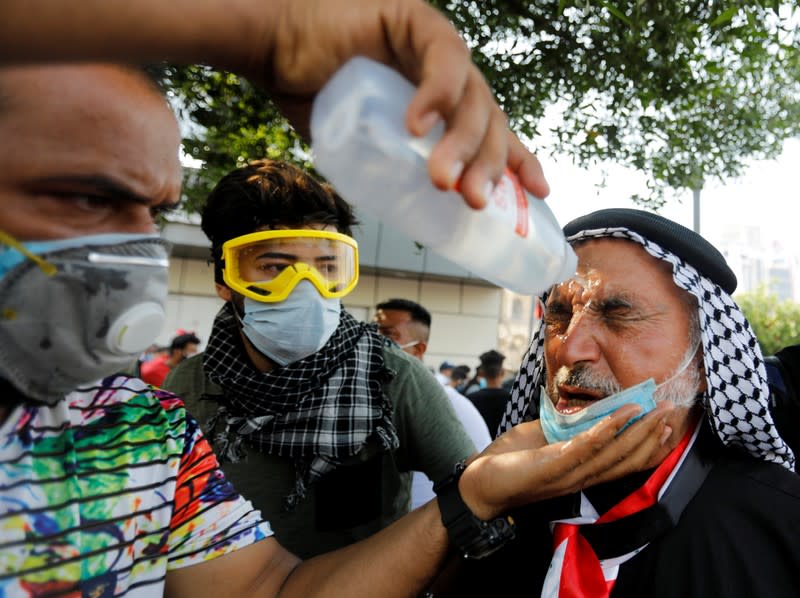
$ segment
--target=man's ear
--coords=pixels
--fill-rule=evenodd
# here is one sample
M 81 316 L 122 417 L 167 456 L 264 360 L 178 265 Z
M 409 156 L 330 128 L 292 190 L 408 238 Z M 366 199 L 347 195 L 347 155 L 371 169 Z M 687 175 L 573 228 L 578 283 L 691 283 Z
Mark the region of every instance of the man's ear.
M 427 349 L 427 343 L 424 341 L 420 341 L 411 348 L 415 356 L 420 360 L 422 360 Z
M 708 385 L 704 362 L 704 351 L 701 343 L 699 344 L 695 353 L 693 367 L 696 368 L 697 374 L 699 377 L 698 393 L 706 393 Z
M 700 382 L 699 391 L 703 393 L 707 392 L 707 378 L 704 364 L 703 353 L 701 352 L 698 360 L 697 367 L 699 371 L 700 378 Z
M 230 288 L 223 284 L 215 283 L 215 288 L 218 296 L 222 299 L 227 302 L 231 302 L 233 297 L 232 292 Z

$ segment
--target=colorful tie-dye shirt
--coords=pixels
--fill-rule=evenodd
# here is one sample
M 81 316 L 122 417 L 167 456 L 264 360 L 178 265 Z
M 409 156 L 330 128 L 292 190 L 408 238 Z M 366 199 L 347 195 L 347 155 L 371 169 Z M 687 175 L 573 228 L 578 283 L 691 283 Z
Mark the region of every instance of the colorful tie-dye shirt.
M 199 563 L 251 544 L 273 534 L 267 521 L 225 481 L 210 447 L 193 418 L 187 414 L 181 400 L 164 391 L 154 390 L 138 379 L 120 376 L 106 379 L 95 386 L 78 390 L 54 407 L 18 406 L 0 428 L 0 598 L 22 596 L 162 596 L 166 571 Z

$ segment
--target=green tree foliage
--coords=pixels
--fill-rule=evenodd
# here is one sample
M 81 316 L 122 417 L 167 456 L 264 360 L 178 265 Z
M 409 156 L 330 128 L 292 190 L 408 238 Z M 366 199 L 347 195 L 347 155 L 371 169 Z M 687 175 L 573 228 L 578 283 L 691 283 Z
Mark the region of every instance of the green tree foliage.
M 614 162 L 632 167 L 648 175 L 648 192 L 635 200 L 656 208 L 669 198 L 669 192 L 702 187 L 705 180 L 738 176 L 746 159 L 776 157 L 785 138 L 797 134 L 800 121 L 800 37 L 796 4 L 773 0 L 713 2 L 709 0 L 637 0 L 612 2 L 580 0 L 433 0 L 463 34 L 518 134 L 547 144 L 543 151 L 571 155 L 579 165 L 590 167 Z M 189 128 L 185 140 L 188 154 L 208 164 L 208 172 L 196 173 L 187 190 L 190 197 L 202 196 L 217 174 L 254 157 L 277 156 L 304 163 L 308 158 L 303 145 L 262 94 L 234 76 L 194 67 L 168 69 L 167 82 L 186 118 L 200 125 Z
M 800 343 L 800 305 L 790 300 L 779 300 L 776 295 L 769 291 L 763 286 L 752 292 L 738 294 L 735 298 L 751 325 L 765 355 L 771 355 L 786 346 Z
M 180 115 L 183 126 L 183 148 L 187 155 L 204 163 L 201 169 L 185 168 L 184 195 L 184 208 L 190 212 L 196 211 L 202 204 L 210 189 L 226 173 L 253 160 L 267 158 L 288 160 L 306 167 L 310 167 L 307 149 L 286 120 L 261 91 L 235 74 L 223 73 L 201 66 L 181 67 L 167 66 L 155 73 L 166 89 L 168 96 Z

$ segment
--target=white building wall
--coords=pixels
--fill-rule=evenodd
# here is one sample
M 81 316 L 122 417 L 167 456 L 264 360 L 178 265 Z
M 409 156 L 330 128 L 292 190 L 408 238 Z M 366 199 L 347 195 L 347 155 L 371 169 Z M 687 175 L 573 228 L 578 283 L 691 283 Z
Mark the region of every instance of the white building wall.
M 167 345 L 179 329 L 193 331 L 201 340 L 201 350 L 205 345 L 210 333 L 214 317 L 224 302 L 216 295 L 214 284 L 213 269 L 204 260 L 172 257 L 170 261 L 169 276 L 169 290 L 166 323 L 156 342 L 163 345 Z

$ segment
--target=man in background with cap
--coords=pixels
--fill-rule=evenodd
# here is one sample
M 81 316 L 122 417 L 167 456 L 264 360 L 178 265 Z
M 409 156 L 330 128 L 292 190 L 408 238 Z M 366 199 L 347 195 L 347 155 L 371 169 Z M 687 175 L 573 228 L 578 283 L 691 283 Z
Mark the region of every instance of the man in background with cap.
M 448 361 L 443 361 L 439 367 L 439 371 L 435 375 L 436 379 L 443 385 L 450 385 L 452 372 L 456 366 L 456 365 Z
M 472 591 L 483 582 L 497 595 L 523 585 L 527 595 L 602 597 L 606 596 L 703 597 L 796 596 L 800 554 L 800 478 L 790 472 L 796 458 L 776 430 L 768 406 L 769 391 L 762 353 L 747 320 L 731 297 L 737 280 L 720 253 L 699 235 L 662 217 L 638 210 L 612 209 L 598 211 L 570 222 L 563 228 L 579 259 L 576 276 L 551 288 L 545 297 L 545 314 L 519 372 L 502 428 L 507 429 L 526 420 L 538 419 L 548 443 L 567 440 L 623 403 L 636 403 L 646 411 L 668 402 L 674 406 L 666 420 L 672 434 L 656 460 L 658 466 L 519 513 L 519 544 L 483 567 L 497 567 L 492 575 L 479 566 L 460 580 Z
M 770 410 L 780 434 L 796 454 L 800 449 L 800 344 L 793 344 L 785 347 L 765 358 L 767 371 L 767 376 L 770 388 Z M 797 463 L 794 470 L 797 471 Z

